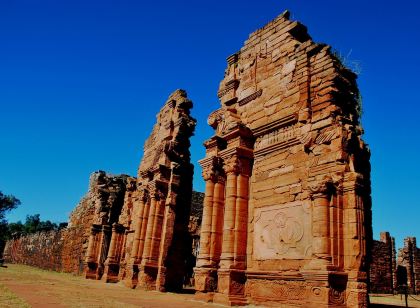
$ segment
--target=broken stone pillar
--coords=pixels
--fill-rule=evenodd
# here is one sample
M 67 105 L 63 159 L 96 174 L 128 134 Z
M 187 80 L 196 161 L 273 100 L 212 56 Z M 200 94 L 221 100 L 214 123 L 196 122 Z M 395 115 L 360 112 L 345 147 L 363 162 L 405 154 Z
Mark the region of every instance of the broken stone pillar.
M 119 216 L 124 203 L 124 199 L 128 177 L 127 175 L 115 176 L 109 175 L 102 171 L 98 171 L 91 175 L 88 198 L 95 210 L 93 217 L 93 223 L 91 229 L 85 261 L 85 277 L 91 279 L 101 279 L 105 271 L 112 269 L 118 273 L 118 269 L 113 265 L 107 268 L 105 263 L 107 259 L 111 242 L 113 237 L 115 238 L 113 244 L 113 250 L 118 241 L 113 234 L 113 224 L 118 223 Z M 115 264 L 120 264 L 113 258 L 111 258 Z
M 365 307 L 367 303 L 367 274 L 369 257 L 367 248 L 371 240 L 371 214 L 369 150 L 361 139 L 360 104 L 355 75 L 336 58 L 328 45 L 314 43 L 302 24 L 289 20 L 289 13 L 285 12 L 262 28 L 251 34 L 240 51 L 227 58 L 227 68 L 218 92 L 221 107 L 209 115 L 208 122 L 215 130 L 215 135 L 205 142 L 206 157 L 200 161 L 206 186 L 198 261 L 195 270 L 196 297 L 230 305 L 259 304 L 276 306 L 287 305 L 311 307 Z
M 188 227 L 191 202 L 193 166 L 190 162 L 189 139 L 192 135 L 195 127 L 195 120 L 189 115 L 192 104 L 184 90 L 178 90 L 172 93 L 165 104 L 157 115 L 157 122 L 150 136 L 146 141 L 144 147 L 144 155 L 139 167 L 136 189 L 126 203 L 132 202 L 132 223 L 128 224 L 120 220 L 123 225 L 127 225 L 127 234 L 125 242 L 124 267 L 123 271 L 120 275 L 128 286 L 133 287 L 139 286 L 145 289 L 163 290 L 181 290 L 186 269 L 185 262 L 191 252 L 191 244 L 189 240 Z
M 399 250 L 397 263 L 399 268 L 404 269 L 405 273 L 405 279 L 404 284 L 408 285 L 408 291 L 413 294 L 420 294 L 420 250 L 416 244 L 416 237 L 406 237 L 404 240 L 404 247 Z
M 389 232 L 381 232 L 379 241 L 374 240 L 372 247 L 372 261 L 370 265 L 369 277 L 370 281 L 370 292 L 375 293 L 387 293 L 392 294 L 397 290 L 396 267 L 395 244 L 394 238 L 390 236 Z

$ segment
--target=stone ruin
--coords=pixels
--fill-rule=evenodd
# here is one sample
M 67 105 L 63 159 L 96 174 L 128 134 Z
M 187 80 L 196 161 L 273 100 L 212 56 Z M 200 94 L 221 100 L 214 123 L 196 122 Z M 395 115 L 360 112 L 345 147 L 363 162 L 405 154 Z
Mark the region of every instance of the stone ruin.
M 146 141 L 144 147 L 144 154 L 138 170 L 138 178 L 126 178 L 121 188 L 126 190 L 123 198 L 113 192 L 118 190 L 108 186 L 96 208 L 86 255 L 86 278 L 99 279 L 109 282 L 124 280 L 129 287 L 140 286 L 145 289 L 168 290 L 181 290 L 184 281 L 186 260 L 191 252 L 191 242 L 188 230 L 192 188 L 193 165 L 190 163 L 189 140 L 193 133 L 196 122 L 190 115 L 192 104 L 183 90 L 176 90 L 169 98 L 158 114 L 156 123 L 150 136 Z
M 227 58 L 227 67 L 218 92 L 221 107 L 209 115 L 208 122 L 216 132 L 205 143 L 206 157 L 200 161 L 205 182 L 205 194 L 199 254 L 195 271 L 196 296 L 201 299 L 232 305 L 259 304 L 278 306 L 283 304 L 310 307 L 344 306 L 365 307 L 367 303 L 368 246 L 371 238 L 370 153 L 361 136 L 359 92 L 356 83 L 356 75 L 344 66 L 327 45 L 314 43 L 302 24 L 289 20 L 289 13 L 285 12 L 262 28 L 251 34 L 241 50 Z
M 355 74 L 345 67 L 327 45 L 314 43 L 302 24 L 290 20 L 287 11 L 251 35 L 241 50 L 227 58 L 227 67 L 218 91 L 221 107 L 209 115 L 208 123 L 216 132 L 205 143 L 206 157 L 200 161 L 205 182 L 204 206 L 195 208 L 190 216 L 193 167 L 190 162 L 189 141 L 195 127 L 195 120 L 189 115 L 192 104 L 183 90 L 177 90 L 171 95 L 157 116 L 157 122 L 145 144 L 137 178 L 126 176 L 112 176 L 100 171 L 92 175 L 89 194 L 73 212 L 63 250 L 69 257 L 62 257 L 66 268 L 83 269 L 87 278 L 112 282 L 123 281 L 127 286 L 164 291 L 179 291 L 197 258 L 194 272 L 196 295 L 198 299 L 232 305 L 261 304 L 274 306 L 285 305 L 312 307 L 366 307 L 371 239 L 372 241 L 369 150 L 361 138 L 363 131 L 360 122 L 360 100 Z
M 407 283 L 409 293 L 420 294 L 420 250 L 417 246 L 415 237 L 408 237 L 404 239 L 404 247 L 399 250 L 397 260 L 397 282 L 400 275 L 402 281 L 398 284 L 405 283 L 405 276 Z M 402 274 L 398 275 L 400 271 Z
M 379 241 L 374 240 L 372 246 L 372 261 L 370 265 L 370 273 L 369 277 L 370 283 L 370 292 L 377 293 L 392 293 L 397 290 L 396 269 L 396 260 L 395 239 L 390 236 L 389 232 L 381 232 Z
M 408 293 L 415 294 L 420 294 L 420 250 L 417 246 L 415 237 L 408 237 L 404 239 L 404 244 L 403 248 L 399 249 L 397 254 L 395 247 L 395 239 L 390 236 L 389 232 L 381 232 L 379 241 L 374 240 L 372 247 L 372 260 L 370 266 L 370 291 L 373 293 L 391 293 L 404 292 L 403 286 L 406 286 Z

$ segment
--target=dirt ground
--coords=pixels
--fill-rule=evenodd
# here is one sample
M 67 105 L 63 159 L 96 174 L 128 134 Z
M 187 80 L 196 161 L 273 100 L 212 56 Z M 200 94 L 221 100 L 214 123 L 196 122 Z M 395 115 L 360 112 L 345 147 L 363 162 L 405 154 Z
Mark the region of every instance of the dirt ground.
M 42 270 L 28 266 L 9 264 L 7 268 L 0 267 L 0 307 L 80 307 L 163 307 L 180 308 L 203 307 L 223 307 L 220 305 L 195 301 L 192 294 L 183 294 L 163 293 L 150 291 L 134 290 L 127 288 L 121 284 L 106 284 L 99 281 L 87 280 L 82 277 L 69 274 Z M 404 299 L 400 300 L 400 296 L 376 296 L 371 296 L 371 303 L 391 305 L 391 306 L 374 305 L 374 307 L 400 307 L 405 306 Z M 418 301 L 409 298 L 409 307 L 420 307 L 420 297 L 416 296 Z
M 100 281 L 87 280 L 82 277 L 69 274 L 42 270 L 28 266 L 9 264 L 7 268 L 0 268 L 0 307 L 108 307 L 170 307 L 174 308 L 207 307 L 217 307 L 217 305 L 195 301 L 192 294 L 183 294 L 163 293 L 151 291 L 133 290 L 128 288 L 121 284 L 106 284 Z

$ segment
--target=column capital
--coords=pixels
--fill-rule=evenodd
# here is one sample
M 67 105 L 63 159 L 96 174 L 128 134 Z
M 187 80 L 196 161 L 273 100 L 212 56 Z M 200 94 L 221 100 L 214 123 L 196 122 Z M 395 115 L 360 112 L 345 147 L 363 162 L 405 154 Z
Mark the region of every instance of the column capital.
M 364 182 L 364 178 L 362 174 L 355 172 L 347 172 L 344 177 L 343 186 L 343 190 L 344 192 L 353 191 L 360 189 L 364 187 L 363 182 Z
M 241 170 L 241 163 L 237 156 L 235 154 L 233 157 L 232 155 L 229 159 L 225 160 L 224 164 L 223 169 L 226 174 L 239 174 Z
M 210 181 L 215 182 L 216 178 L 216 174 L 213 166 L 212 165 L 208 165 L 210 166 L 203 167 L 202 174 L 203 179 L 206 181 Z
M 322 198 L 326 198 L 330 195 L 332 186 L 333 186 L 331 178 L 330 179 L 329 177 L 322 180 L 316 181 L 314 181 L 308 184 L 308 185 L 312 199 Z

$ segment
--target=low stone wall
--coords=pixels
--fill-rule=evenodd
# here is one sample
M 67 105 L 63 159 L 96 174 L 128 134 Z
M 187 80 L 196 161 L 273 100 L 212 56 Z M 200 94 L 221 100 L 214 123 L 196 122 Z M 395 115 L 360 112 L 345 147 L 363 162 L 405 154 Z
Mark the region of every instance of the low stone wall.
M 51 231 L 47 232 L 41 232 L 21 237 L 7 242 L 4 253 L 4 258 L 6 263 L 16 263 L 39 267 L 39 268 L 58 271 L 62 271 L 62 252 L 63 244 L 62 235 L 63 231 Z

